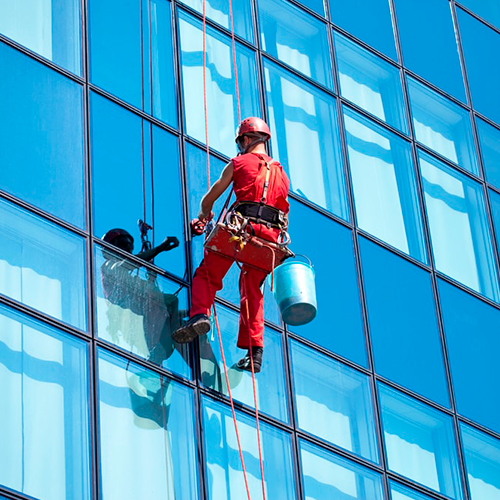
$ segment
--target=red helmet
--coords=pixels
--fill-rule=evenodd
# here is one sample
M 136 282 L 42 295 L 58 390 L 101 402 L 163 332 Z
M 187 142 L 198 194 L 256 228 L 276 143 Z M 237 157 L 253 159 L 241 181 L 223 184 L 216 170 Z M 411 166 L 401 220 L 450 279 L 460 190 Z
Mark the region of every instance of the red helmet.
M 242 136 L 249 133 L 258 133 L 262 134 L 267 135 L 267 140 L 270 140 L 271 134 L 269 128 L 265 121 L 260 118 L 256 117 L 248 117 L 241 122 L 236 132 L 235 142 Z

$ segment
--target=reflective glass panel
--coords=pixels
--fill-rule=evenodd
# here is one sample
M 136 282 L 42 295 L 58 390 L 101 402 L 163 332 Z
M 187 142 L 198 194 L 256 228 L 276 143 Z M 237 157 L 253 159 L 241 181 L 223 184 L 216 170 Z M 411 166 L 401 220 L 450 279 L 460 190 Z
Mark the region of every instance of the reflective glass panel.
M 500 189 L 500 130 L 494 127 L 488 123 L 478 118 L 476 118 L 477 129 L 479 138 L 482 157 L 485 173 L 486 180 L 491 184 Z
M 124 258 L 120 255 L 95 245 L 95 296 L 97 311 L 97 332 L 99 336 L 143 358 L 187 377 L 190 376 L 188 345 L 175 343 L 172 338 L 172 334 L 182 323 L 187 315 L 187 291 L 175 283 Z
M 327 349 L 366 367 L 367 359 L 365 339 L 353 243 L 351 231 L 323 215 L 295 200 L 291 199 L 289 234 L 292 240 L 290 247 L 295 253 L 305 255 L 310 259 L 315 270 L 315 280 L 317 304 L 317 315 L 313 321 L 303 326 L 289 326 L 292 331 Z
M 273 156 L 282 163 L 290 178 L 292 191 L 304 198 L 328 210 L 346 220 L 349 218 L 336 108 L 334 97 L 320 91 L 271 62 L 264 59 L 264 67 L 269 123 L 272 135 L 271 146 Z
M 291 339 L 292 374 L 298 426 L 303 430 L 373 462 L 379 462 L 369 377 L 357 371 L 319 353 Z
M 264 352 L 261 372 L 255 376 L 258 409 L 263 412 L 288 423 L 287 393 L 285 383 L 285 367 L 281 334 L 267 327 L 264 332 Z M 230 387 L 233 398 L 251 407 L 254 406 L 252 378 L 252 373 L 237 369 L 237 361 L 246 355 L 246 350 L 238 349 L 236 343 L 238 332 L 238 314 L 217 303 L 216 309 L 220 332 L 222 339 L 228 373 Z M 200 338 L 200 359 L 202 382 L 207 386 L 228 396 L 227 387 L 219 344 L 217 329 L 213 321 L 211 332 Z
M 2 140 L 0 151 L 0 188 L 81 228 L 85 227 L 84 177 L 83 100 L 82 86 L 0 42 L 0 108 L 4 117 L 0 122 L 0 136 Z M 1 13 L 2 5 L 7 3 L 0 0 L 0 26 L 3 20 Z
M 462 5 L 468 8 L 481 17 L 485 20 L 494 25 L 500 30 L 500 4 L 495 0 L 459 0 Z
M 233 25 L 234 33 L 244 38 L 253 43 L 254 37 L 252 22 L 252 13 L 251 0 L 231 0 L 232 7 Z M 225 28 L 231 30 L 230 0 L 206 0 L 205 5 L 206 13 L 206 17 L 216 22 Z M 196 10 L 200 13 L 203 13 L 203 0 L 180 0 L 185 4 Z
M 389 480 L 390 488 L 391 500 L 431 500 L 431 497 L 416 492 L 407 487 L 393 481 Z
M 229 156 L 236 155 L 235 132 L 238 125 L 238 110 L 231 38 L 207 26 L 206 47 L 206 84 L 208 131 L 209 143 L 211 147 Z M 187 134 L 204 143 L 205 139 L 203 61 L 203 45 L 202 22 L 179 10 L 179 28 L 185 120 L 185 130 Z M 260 116 L 260 111 L 255 52 L 236 42 L 236 53 L 240 103 L 242 119 L 247 116 Z
M 449 408 L 449 397 L 432 287 L 429 273 L 374 243 L 360 236 L 359 239 L 368 316 L 376 372 L 385 377 Z
M 389 0 L 329 0 L 330 4 L 330 14 L 332 22 L 381 52 L 397 61 L 397 56 L 391 17 L 390 4 Z
M 0 484 L 37 498 L 49 500 L 88 500 L 91 496 L 90 473 L 90 448 L 88 366 L 87 344 L 3 306 L 0 306 L 0 397 L 2 404 L 0 415 Z
M 165 131 L 144 121 L 135 114 L 96 94 L 91 93 L 91 165 L 92 169 L 94 234 L 100 237 L 113 228 L 124 228 L 135 238 L 135 250 L 140 251 L 140 234 L 137 222 L 140 218 L 153 226 L 153 235 L 149 235 L 156 245 L 160 244 L 166 236 L 176 236 L 180 241 L 180 246 L 158 256 L 155 263 L 179 276 L 183 276 L 185 271 L 184 230 L 178 144 L 177 138 Z
M 144 498 L 173 500 L 180 498 L 199 499 L 196 436 L 196 429 L 194 421 L 194 398 L 191 390 L 167 378 L 99 349 L 99 411 L 100 479 L 102 500 L 133 500 Z
M 143 0 L 132 2 L 121 2 L 117 0 L 89 0 L 90 77 L 92 82 L 118 97 L 177 128 L 177 118 L 173 56 L 171 16 L 171 9 L 169 0 Z
M 494 300 L 499 300 L 498 278 L 495 266 L 491 238 L 488 225 L 482 189 L 481 185 L 427 154 L 420 151 L 419 158 L 435 264 L 437 269 L 469 287 Z
M 490 203 L 495 232 L 496 233 L 497 249 L 500 243 L 500 194 L 490 189 L 488 191 L 489 193 Z
M 500 66 L 491 62 L 496 61 L 500 48 L 500 34 L 458 8 L 457 13 L 463 50 L 467 71 L 467 75 L 474 108 L 496 122 L 500 124 L 500 103 L 498 99 L 498 89 L 500 85 Z
M 387 130 L 348 108 L 344 106 L 344 114 L 349 160 L 351 171 L 358 227 L 423 262 L 427 261 L 422 223 L 414 173 L 410 144 Z
M 327 35 L 326 25 L 285 0 L 260 0 L 258 4 L 260 16 L 259 25 L 261 32 L 261 47 L 270 54 L 286 63 L 305 75 L 330 88 L 333 87 L 332 72 Z
M 498 334 L 498 326 L 500 322 L 500 311 L 475 297 L 442 280 L 438 280 L 441 307 L 457 410 L 460 414 L 500 433 L 500 399 L 491 395 L 497 394 L 500 369 L 498 362 L 498 352 L 500 352 L 500 338 Z
M 334 30 L 334 38 L 341 95 L 377 117 L 407 134 L 408 129 L 405 111 L 399 70 L 384 60 L 358 45 Z
M 325 15 L 325 8 L 323 0 L 299 0 L 301 4 L 307 7 L 320 15 L 324 17 Z
M 383 431 L 385 442 L 387 460 L 389 469 L 427 487 L 453 499 L 459 500 L 463 498 L 457 452 L 451 417 L 417 401 L 383 384 L 379 385 Z
M 498 500 L 500 497 L 500 441 L 465 424 L 461 423 L 460 424 L 469 487 L 471 496 L 471 500 Z
M 438 87 L 462 101 L 466 102 L 465 92 L 450 4 L 447 0 L 421 0 L 417 2 L 409 2 L 405 0 L 395 0 L 395 4 L 404 64 L 408 68 Z
M 300 438 L 301 465 L 305 496 L 306 500 L 384 500 L 382 485 L 381 476 L 363 467 L 332 453 L 311 444 Z
M 14 40 L 20 44 L 76 74 L 81 76 L 81 0 L 0 0 L 0 33 Z
M 471 127 L 469 112 L 451 101 L 445 98 L 413 79 L 408 78 L 408 84 L 415 136 L 418 141 L 475 175 L 479 176 L 479 170 Z
M 214 401 L 202 395 L 204 439 L 205 437 L 205 467 L 207 479 L 208 500 L 240 500 L 247 497 L 233 419 L 230 407 Z M 266 499 L 289 500 L 296 498 L 296 491 L 293 468 L 290 435 L 259 420 L 260 436 L 265 483 Z M 258 442 L 255 420 L 244 414 L 237 412 L 236 415 L 251 499 L 262 497 L 262 489 Z
M 207 163 L 206 151 L 186 143 L 186 152 L 189 216 L 190 220 L 198 215 L 200 203 L 203 196 L 208 190 Z M 239 287 L 239 278 L 240 272 L 237 266 L 233 264 L 223 281 L 223 289 L 219 292 L 218 296 L 238 306 L 240 302 Z M 275 299 L 270 291 L 270 287 L 266 282 L 264 289 L 264 318 L 280 326 L 281 322 Z M 204 238 L 192 238 L 191 247 L 194 265 L 198 265 L 203 259 L 203 250 Z M 210 156 L 210 183 L 218 179 L 226 163 L 213 156 Z M 217 218 L 229 194 L 228 189 L 214 205 L 213 210 Z M 232 196 L 230 203 L 235 200 Z
M 87 330 L 85 250 L 85 240 L 43 219 L 0 199 L 0 292 L 26 305 L 82 330 Z

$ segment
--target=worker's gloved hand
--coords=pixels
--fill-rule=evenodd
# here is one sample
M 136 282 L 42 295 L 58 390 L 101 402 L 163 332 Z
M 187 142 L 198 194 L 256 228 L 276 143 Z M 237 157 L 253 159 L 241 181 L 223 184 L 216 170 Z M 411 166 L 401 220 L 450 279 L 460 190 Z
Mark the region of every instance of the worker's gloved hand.
M 168 251 L 179 246 L 179 241 L 177 237 L 173 236 L 169 237 L 168 237 L 161 243 L 160 248 L 161 246 L 161 251 Z

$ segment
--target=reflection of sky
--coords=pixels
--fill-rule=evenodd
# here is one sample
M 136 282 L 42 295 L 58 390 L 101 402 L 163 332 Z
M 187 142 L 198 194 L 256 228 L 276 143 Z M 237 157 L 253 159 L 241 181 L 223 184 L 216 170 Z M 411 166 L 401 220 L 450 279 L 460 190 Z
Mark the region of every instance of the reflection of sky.
M 356 206 L 356 211 L 359 227 L 405 252 L 410 253 L 396 175 L 391 141 L 387 138 L 345 114 L 345 122 L 348 135 L 348 148 Z M 406 164 L 401 166 L 402 170 L 407 168 Z
M 475 251 L 471 225 L 471 215 L 468 210 L 478 210 L 477 206 L 471 205 L 471 200 L 467 200 L 463 182 L 459 179 L 441 170 L 421 157 L 420 162 L 424 184 L 425 198 L 428 214 L 436 267 L 441 271 L 460 281 L 474 289 L 479 291 L 479 265 Z
M 365 83 L 359 82 L 352 76 L 345 73 L 340 73 L 340 82 L 342 89 L 342 94 L 349 99 L 370 112 L 383 120 L 386 120 L 381 94 L 370 87 Z

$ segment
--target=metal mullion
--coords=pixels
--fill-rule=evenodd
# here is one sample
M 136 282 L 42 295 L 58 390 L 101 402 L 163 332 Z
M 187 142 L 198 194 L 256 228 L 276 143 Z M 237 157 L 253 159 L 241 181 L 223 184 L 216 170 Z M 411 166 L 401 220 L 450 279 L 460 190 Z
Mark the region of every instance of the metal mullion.
M 492 30 L 498 34 L 500 34 L 500 28 L 496 27 L 495 25 L 491 23 L 487 20 L 481 17 L 477 14 L 461 3 L 454 0 L 453 3 L 462 10 L 475 19 L 485 25 Z
M 486 213 L 490 234 L 491 244 L 493 248 L 493 256 L 497 272 L 496 283 L 499 284 L 499 272 L 500 268 L 499 251 L 497 244 L 497 240 L 495 236 L 495 230 L 488 190 L 485 180 L 486 180 L 485 170 L 481 153 L 480 141 L 473 111 L 471 110 L 469 114 L 471 122 L 472 130 L 475 146 L 481 180 Z M 464 52 L 455 4 L 453 0 L 451 7 L 453 21 L 455 25 L 455 31 L 457 39 L 458 50 L 461 64 L 467 99 L 472 109 L 472 95 L 469 82 Z
M 13 490 L 4 485 L 0 485 L 0 494 L 6 498 L 14 500 L 38 500 L 36 498 L 15 490 Z
M 31 213 L 51 223 L 76 235 L 84 238 L 89 235 L 83 230 L 49 213 L 44 211 L 37 207 L 28 203 L 21 199 L 14 196 L 9 193 L 0 190 L 0 200 L 3 199 L 18 207 Z
M 181 384 L 194 389 L 195 385 L 193 381 L 157 364 L 153 363 L 147 359 L 142 358 L 119 346 L 96 336 L 93 340 L 96 348 L 102 349 L 109 353 L 113 354 L 127 361 L 150 371 L 159 376 L 164 376 Z
M 0 33 L 0 42 L 4 43 L 8 46 L 12 48 L 17 50 L 25 55 L 64 76 L 65 76 L 73 81 L 82 85 L 85 83 L 85 79 L 71 72 L 63 67 L 58 65 L 35 52 L 22 45 Z
M 327 20 L 326 17 L 326 12 L 324 16 L 320 14 L 319 14 L 307 6 L 301 3 L 297 0 L 285 0 L 286 2 L 291 4 L 297 7 L 302 11 L 305 12 L 316 19 L 324 22 Z M 258 0 L 261 1 L 267 1 L 265 0 Z
M 151 123 L 176 136 L 180 135 L 179 131 L 168 124 L 151 115 L 148 114 L 136 107 L 122 100 L 114 95 L 103 89 L 89 82 L 88 87 L 92 92 L 106 98 L 108 100 L 133 113 L 137 116 Z
M 42 322 L 50 327 L 54 328 L 83 340 L 88 341 L 89 339 L 89 334 L 83 330 L 80 330 L 73 326 L 65 323 L 58 319 L 50 316 L 44 312 L 17 301 L 6 295 L 0 293 L 0 303 L 7 306 L 12 309 L 25 315 L 34 320 Z
M 199 12 L 191 7 L 180 2 L 176 2 L 177 4 L 177 8 L 194 18 L 201 22 L 203 21 L 203 15 Z M 230 38 L 232 38 L 231 30 L 219 24 L 206 16 L 206 25 L 211 28 L 218 32 L 223 34 Z M 246 47 L 255 51 L 255 46 L 250 42 L 236 33 L 234 33 L 235 41 Z M 207 35 L 208 37 L 208 30 Z
M 471 110 L 473 111 L 474 117 L 480 118 L 482 120 L 486 122 L 494 128 L 498 130 L 500 133 L 500 124 L 475 109 Z
M 483 433 L 495 439 L 500 440 L 500 432 L 498 432 L 486 427 L 479 423 L 471 419 L 461 415 L 457 415 L 457 420 L 462 423 L 466 424 Z
M 424 494 L 428 496 L 433 500 L 450 500 L 450 497 L 445 495 L 430 488 L 422 484 L 415 481 L 415 482 L 409 478 L 392 471 L 387 471 L 386 473 L 387 477 L 401 484 L 418 493 Z

